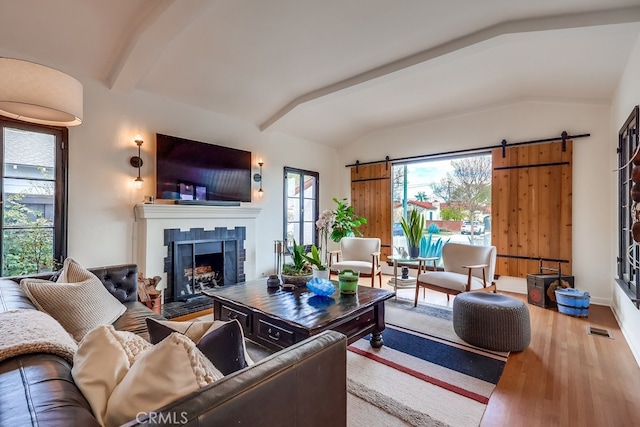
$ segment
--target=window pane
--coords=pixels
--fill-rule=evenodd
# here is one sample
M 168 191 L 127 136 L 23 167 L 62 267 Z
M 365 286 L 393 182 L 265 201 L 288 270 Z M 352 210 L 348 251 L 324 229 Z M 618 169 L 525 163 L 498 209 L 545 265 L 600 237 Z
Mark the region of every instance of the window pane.
M 31 178 L 42 179 L 54 179 L 55 175 L 55 136 L 50 134 L 40 133 L 10 128 L 4 128 L 4 176 L 9 177 Z
M 314 244 L 315 222 L 303 222 L 304 226 L 303 229 L 304 233 L 303 237 L 302 244 L 306 245 L 310 245 Z
M 299 221 L 300 217 L 299 199 L 295 198 L 288 198 L 288 205 L 287 220 L 290 221 Z
M 2 276 L 10 276 L 31 274 L 53 270 L 53 262 L 54 258 L 53 249 L 53 228 L 37 228 L 33 229 L 5 229 L 3 232 L 3 260 Z
M 304 197 L 307 198 L 315 198 L 316 190 L 316 181 L 315 177 L 307 175 L 305 175 L 304 178 Z
M 23 226 L 35 227 L 52 226 L 54 217 L 54 186 L 52 181 L 42 181 L 5 178 L 3 182 L 3 198 L 4 202 L 2 207 L 4 227 Z
M 289 246 L 291 246 L 293 242 L 294 238 L 295 239 L 297 243 L 299 239 L 299 232 L 300 228 L 299 223 L 289 223 L 287 229 L 287 241 Z
M 300 176 L 292 173 L 288 173 L 286 181 L 287 191 L 287 197 L 299 197 L 299 188 Z
M 400 225 L 402 217 L 406 218 L 410 210 L 417 210 L 425 220 L 424 237 L 431 238 L 430 243 L 435 249 L 438 241 L 483 245 L 491 245 L 490 219 L 491 215 L 491 179 L 492 173 L 491 156 L 482 154 L 463 157 L 430 160 L 394 165 L 392 172 L 392 198 L 393 202 L 391 226 L 393 251 L 398 254 L 408 247 L 405 235 Z M 429 252 L 429 248 L 425 248 L 425 252 Z M 471 225 L 464 227 L 465 223 Z

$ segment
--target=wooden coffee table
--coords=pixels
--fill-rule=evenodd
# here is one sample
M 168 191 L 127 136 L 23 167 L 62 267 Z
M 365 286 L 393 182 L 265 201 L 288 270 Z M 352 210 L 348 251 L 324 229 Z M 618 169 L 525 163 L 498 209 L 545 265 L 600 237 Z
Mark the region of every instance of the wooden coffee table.
M 294 344 L 325 330 L 333 330 L 346 334 L 349 344 L 368 334 L 372 335 L 370 342 L 372 347 L 378 348 L 383 346 L 382 332 L 385 328 L 384 315 L 384 302 L 394 296 L 394 292 L 370 287 L 359 286 L 356 295 L 342 295 L 336 287 L 336 292 L 328 298 L 315 295 L 305 287 L 299 287 L 292 291 L 266 288 L 266 278 L 202 292 L 214 299 L 214 320 L 239 320 L 246 338 L 276 351 Z

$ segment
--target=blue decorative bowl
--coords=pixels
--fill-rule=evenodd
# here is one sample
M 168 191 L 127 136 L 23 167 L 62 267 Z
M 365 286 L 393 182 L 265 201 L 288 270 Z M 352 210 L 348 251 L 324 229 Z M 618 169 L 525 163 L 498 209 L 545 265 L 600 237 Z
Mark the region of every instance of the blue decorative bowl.
M 308 281 L 306 285 L 309 290 L 315 294 L 321 296 L 327 296 L 332 295 L 335 291 L 335 286 L 330 280 L 318 278 L 314 278 Z

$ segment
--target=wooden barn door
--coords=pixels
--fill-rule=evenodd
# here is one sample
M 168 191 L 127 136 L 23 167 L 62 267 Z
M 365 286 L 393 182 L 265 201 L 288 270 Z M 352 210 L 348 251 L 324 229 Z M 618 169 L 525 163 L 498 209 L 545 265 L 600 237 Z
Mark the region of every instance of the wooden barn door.
M 391 172 L 392 166 L 389 162 L 370 165 L 351 167 L 351 203 L 356 213 L 368 219 L 366 224 L 359 228 L 364 237 L 379 237 L 381 241 L 381 261 L 384 262 L 391 253 L 392 238 L 391 233 Z
M 504 157 L 502 148 L 493 150 L 492 214 L 492 242 L 497 248 L 498 257 L 495 274 L 519 277 L 539 271 L 539 258 L 550 260 L 562 260 L 561 267 L 563 274 L 572 275 L 572 141 L 559 142 L 506 148 Z M 543 265 L 557 268 L 558 262 L 548 261 Z

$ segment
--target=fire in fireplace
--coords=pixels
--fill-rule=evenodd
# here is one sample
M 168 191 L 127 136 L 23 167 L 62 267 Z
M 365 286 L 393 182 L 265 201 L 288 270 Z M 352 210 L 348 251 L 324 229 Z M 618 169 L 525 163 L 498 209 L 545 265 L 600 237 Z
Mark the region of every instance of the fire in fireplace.
M 165 236 L 172 237 L 166 240 L 169 255 L 165 259 L 165 271 L 167 275 L 168 282 L 165 294 L 165 302 L 178 301 L 184 301 L 198 295 L 204 290 L 219 288 L 227 284 L 233 284 L 244 281 L 243 263 L 244 259 L 244 226 L 231 230 L 217 228 L 211 231 L 204 231 L 200 229 L 193 229 L 188 232 L 176 230 L 165 230 Z

